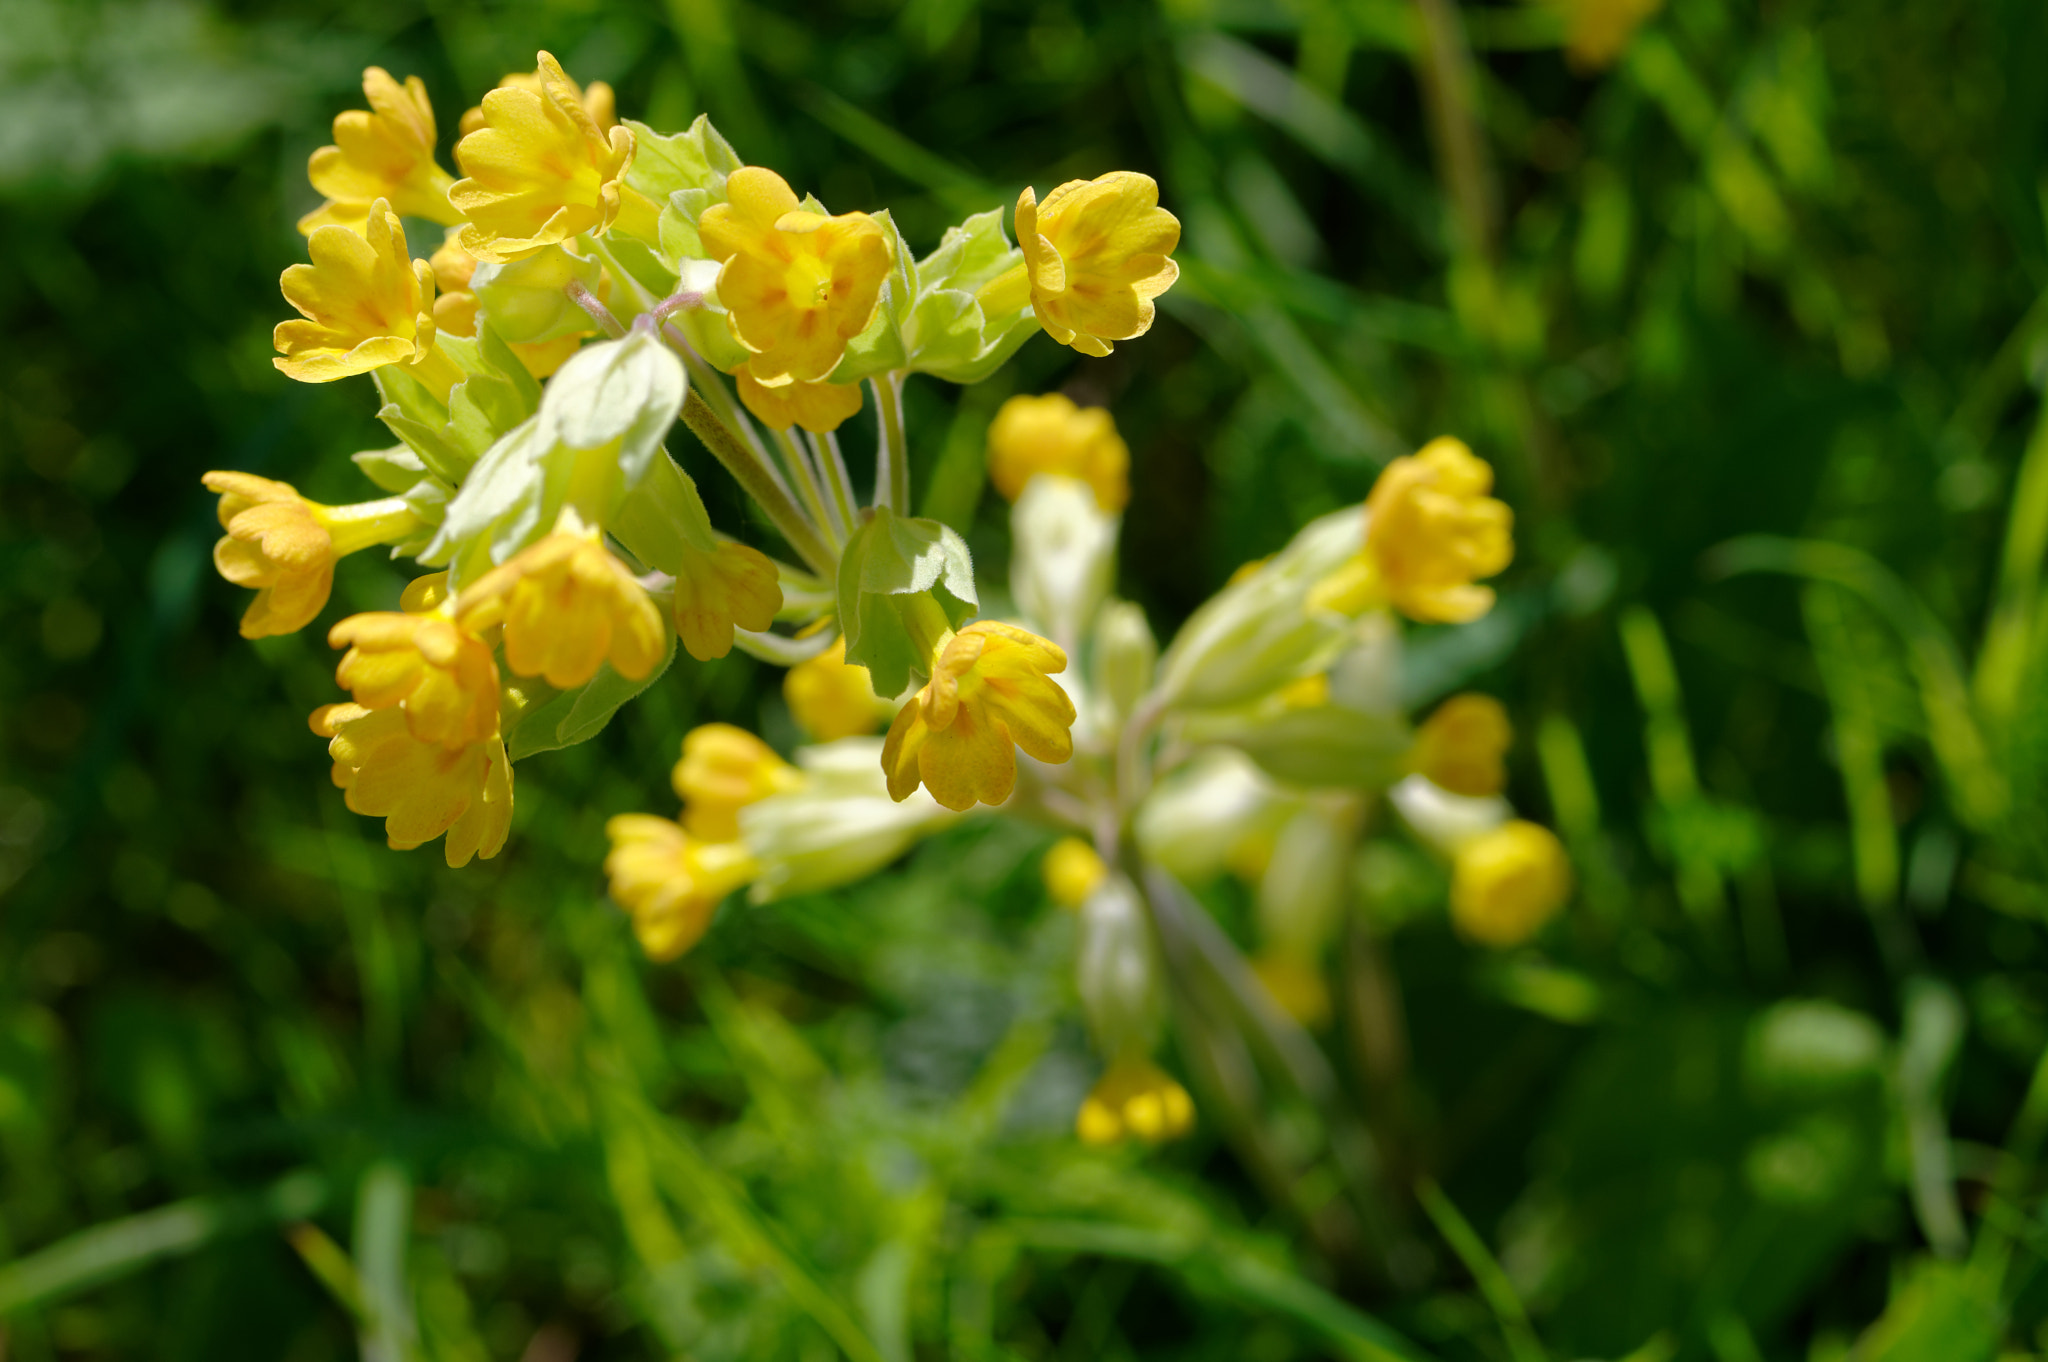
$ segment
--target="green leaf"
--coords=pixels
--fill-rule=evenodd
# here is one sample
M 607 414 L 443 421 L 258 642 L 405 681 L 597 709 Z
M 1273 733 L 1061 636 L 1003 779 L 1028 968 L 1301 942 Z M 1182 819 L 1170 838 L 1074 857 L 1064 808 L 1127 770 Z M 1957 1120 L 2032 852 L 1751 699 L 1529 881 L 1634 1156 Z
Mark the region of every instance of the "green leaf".
M 673 632 L 668 633 L 666 650 L 660 662 L 645 678 L 634 680 L 621 676 L 607 662 L 591 681 L 580 687 L 557 693 L 521 715 L 507 735 L 507 755 L 516 762 L 535 754 L 568 747 L 590 740 L 603 731 L 617 711 L 643 693 L 663 675 L 674 659 L 677 644 Z
M 1922 1261 L 1879 1319 L 1862 1337 L 1853 1354 L 1855 1362 L 1992 1362 L 1997 1357 L 2003 1333 L 2003 1313 L 1998 1304 L 1995 1281 L 1965 1265 L 1929 1260 Z

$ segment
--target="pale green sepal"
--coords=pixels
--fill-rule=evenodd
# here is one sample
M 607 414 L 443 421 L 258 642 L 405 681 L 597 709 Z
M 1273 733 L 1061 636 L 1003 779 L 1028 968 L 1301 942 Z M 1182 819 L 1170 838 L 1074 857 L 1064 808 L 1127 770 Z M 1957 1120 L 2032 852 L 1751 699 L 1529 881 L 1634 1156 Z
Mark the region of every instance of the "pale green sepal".
M 586 685 L 556 694 L 522 713 L 505 737 L 508 755 L 515 762 L 539 753 L 575 745 L 599 735 L 619 709 L 634 700 L 666 672 L 676 653 L 676 637 L 669 631 L 666 650 L 660 663 L 642 680 L 630 680 L 617 673 L 607 662 Z M 545 684 L 536 680 L 520 683 L 544 690 Z
M 632 120 L 625 122 L 636 138 L 635 159 L 626 179 L 629 186 L 664 207 L 659 228 L 662 254 L 673 268 L 687 259 L 704 257 L 695 223 L 706 208 L 726 200 L 725 180 L 744 163 L 704 114 L 699 116 L 686 132 L 667 136 Z
M 512 350 L 495 324 L 487 315 L 479 317 L 474 343 L 482 367 L 477 372 L 484 372 L 509 384 L 518 395 L 522 405 L 519 420 L 536 411 L 542 397 L 542 386 Z
M 428 474 L 419 477 L 402 495 L 401 499 L 423 521 L 419 529 L 392 546 L 391 557 L 416 557 L 429 545 L 445 516 L 447 507 L 456 490 L 439 479 Z
M 981 381 L 1000 367 L 1035 330 L 1029 306 L 1021 306 L 995 318 L 984 314 L 977 295 L 981 287 L 1017 264 L 1022 256 L 1004 234 L 1001 210 L 989 210 L 948 229 L 939 247 L 915 268 L 919 291 L 902 327 L 909 368 L 963 385 Z
M 679 328 L 690 345 L 713 367 L 725 372 L 733 371 L 746 361 L 751 353 L 733 335 L 725 309 L 716 292 L 721 267 L 717 262 L 700 259 L 686 259 L 681 262 L 676 292 L 694 291 L 703 297 L 698 306 L 682 309 L 670 315 L 668 323 Z
M 606 251 L 611 261 L 626 273 L 648 298 L 659 301 L 676 291 L 678 271 L 669 265 L 654 247 L 619 234 L 606 237 Z M 614 307 L 619 305 L 615 298 Z
M 1191 743 L 1226 741 L 1250 757 L 1268 774 L 1291 785 L 1381 790 L 1402 778 L 1413 734 L 1398 715 L 1365 713 L 1329 704 L 1290 710 L 1248 719 L 1203 718 L 1190 720 L 1182 735 Z
M 715 552 L 718 540 L 694 482 L 663 450 L 651 462 L 646 476 L 622 498 L 608 529 L 642 564 L 673 576 L 679 575 L 688 554 Z
M 617 341 L 590 345 L 579 351 L 552 377 L 544 403 L 562 443 L 580 451 L 618 444 L 616 460 L 626 490 L 636 486 L 648 472 L 684 402 L 689 380 L 680 359 L 651 332 L 637 331 Z
M 908 688 L 912 674 L 928 674 L 932 649 L 945 630 L 956 629 L 978 610 L 970 554 L 957 532 L 935 520 L 897 516 L 885 507 L 876 507 L 870 520 L 856 532 L 841 557 L 838 579 L 838 611 L 847 642 L 846 661 L 869 668 L 876 694 L 896 695 Z
M 846 384 L 904 367 L 907 355 L 903 333 L 919 293 L 919 267 L 889 212 L 884 209 L 871 215 L 884 228 L 892 250 L 893 266 L 882 287 L 875 313 L 866 328 L 849 342 L 843 358 L 829 376 L 831 382 Z
M 481 263 L 469 283 L 492 327 L 506 340 L 521 343 L 538 343 L 589 330 L 594 326 L 590 316 L 567 296 L 565 289 L 570 282 L 579 281 L 595 294 L 603 271 L 595 257 L 580 256 L 560 245 L 551 245 L 524 259 L 504 264 Z
M 393 495 L 405 493 L 428 472 L 425 464 L 411 448 L 403 444 L 389 449 L 360 451 L 350 457 L 372 483 L 382 491 Z
M 471 467 L 498 439 L 534 413 L 541 389 L 509 350 L 488 328 L 480 328 L 478 338 L 442 337 L 436 344 L 469 376 L 454 387 L 445 406 L 402 366 L 388 365 L 375 371 L 374 380 L 386 401 L 378 417 L 420 457 L 427 471 L 453 485 L 464 481 Z
M 419 557 L 423 565 L 448 567 L 458 588 L 545 531 L 552 524 L 552 515 L 545 515 L 546 491 L 542 462 L 557 445 L 551 425 L 544 415 L 536 415 L 498 441 L 476 464 L 447 509 L 439 531 Z
M 418 455 L 427 469 L 450 483 L 461 483 L 475 459 L 452 442 L 447 431 L 449 419 L 447 407 L 400 365 L 386 365 L 373 371 L 373 380 L 384 402 L 377 415 L 379 420 Z

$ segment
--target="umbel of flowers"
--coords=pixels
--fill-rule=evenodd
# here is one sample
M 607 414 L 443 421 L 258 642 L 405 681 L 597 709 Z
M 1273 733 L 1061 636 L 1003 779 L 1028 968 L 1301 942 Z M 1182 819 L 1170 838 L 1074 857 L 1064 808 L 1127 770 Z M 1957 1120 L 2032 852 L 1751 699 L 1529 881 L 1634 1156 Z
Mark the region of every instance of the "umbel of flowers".
M 1414 731 L 1394 699 L 1401 618 L 1452 623 L 1484 615 L 1513 548 L 1487 464 L 1446 439 L 1388 468 L 1366 504 L 1318 520 L 1203 606 L 1162 654 L 1141 611 L 1111 596 L 1130 457 L 1109 415 L 1052 395 L 1011 399 L 989 430 L 990 479 L 1012 503 L 1014 560 L 990 607 L 958 531 L 912 514 L 902 387 L 913 374 L 956 385 L 986 379 L 1038 330 L 1090 357 L 1145 334 L 1176 274 L 1179 227 L 1148 176 L 1121 171 L 1018 196 L 1011 244 L 1000 207 L 967 218 L 919 258 L 884 211 L 833 213 L 769 168 L 747 165 L 704 117 L 672 135 L 618 117 L 609 87 L 577 84 L 544 52 L 465 113 L 448 172 L 421 82 L 365 72 L 369 109 L 344 113 L 309 168 L 324 203 L 302 221 L 310 261 L 285 271 L 276 367 L 301 382 L 369 376 L 394 445 L 354 456 L 377 496 L 352 505 L 317 504 L 283 481 L 218 471 L 220 574 L 255 593 L 241 625 L 250 638 L 299 631 L 323 614 L 339 558 L 376 545 L 422 566 L 392 610 L 350 615 L 329 627 L 343 699 L 312 714 L 349 808 L 381 819 L 394 849 L 441 839 L 451 867 L 500 852 L 513 824 L 515 762 L 588 739 L 686 653 L 695 666 L 739 649 L 787 669 L 783 695 L 810 742 L 787 758 L 744 730 L 715 724 L 689 734 L 674 773 L 680 816 L 630 814 L 611 820 L 610 890 L 651 959 L 675 959 L 701 940 L 736 890 L 758 903 L 858 880 L 961 817 L 1002 814 L 1067 831 L 1046 869 L 1054 898 L 1074 911 L 1076 990 L 1107 1068 L 1076 1117 L 1082 1139 L 1160 1141 L 1191 1128 L 1194 1102 L 1158 1062 L 1175 981 L 1161 953 L 1156 876 L 1196 883 L 1219 855 L 1257 883 L 1261 940 L 1254 968 L 1275 1004 L 1311 1024 L 1328 1009 L 1321 958 L 1347 907 L 1348 865 L 1363 826 L 1384 805 L 1449 858 L 1451 912 L 1468 937 L 1498 947 L 1525 941 L 1565 902 L 1570 876 L 1556 838 L 1506 811 L 1504 711 L 1480 696 L 1451 700 Z M 715 525 L 669 441 L 701 443 L 773 528 L 758 547 Z M 857 488 L 835 432 L 865 409 L 877 424 L 874 486 Z M 405 219 L 444 229 L 416 257 Z

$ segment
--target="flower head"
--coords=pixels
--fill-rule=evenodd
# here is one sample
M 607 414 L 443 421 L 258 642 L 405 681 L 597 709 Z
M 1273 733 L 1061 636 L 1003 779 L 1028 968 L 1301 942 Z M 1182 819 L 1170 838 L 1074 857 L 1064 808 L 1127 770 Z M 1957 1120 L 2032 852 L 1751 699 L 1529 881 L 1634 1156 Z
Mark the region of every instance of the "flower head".
M 618 674 L 634 681 L 647 677 L 662 660 L 666 643 L 659 612 L 636 578 L 594 536 L 557 530 L 467 585 L 456 601 L 454 615 L 464 630 L 478 634 L 502 624 L 506 664 L 519 676 L 538 676 L 560 690 L 587 683 L 607 660 Z
M 1065 670 L 1067 655 L 1055 645 L 1018 627 L 980 620 L 955 633 L 937 652 L 929 683 L 899 711 L 887 737 L 882 758 L 891 796 L 902 801 L 922 783 L 942 806 L 962 812 L 978 802 L 1000 804 L 1011 795 L 1016 782 L 1015 746 L 1042 763 L 1061 764 L 1072 756 L 1071 728 L 1077 716 L 1072 702 L 1050 675 Z
M 1132 1136 L 1151 1144 L 1183 1136 L 1193 1127 L 1194 1108 L 1186 1089 L 1148 1059 L 1128 1054 L 1111 1065 L 1084 1100 L 1077 1114 L 1076 1133 L 1084 1143 L 1109 1146 Z
M 1494 697 L 1468 692 L 1445 700 L 1420 727 L 1409 759 L 1411 768 L 1445 790 L 1462 796 L 1479 797 L 1498 795 L 1506 785 L 1504 757 L 1512 742 L 1512 729 L 1504 707 Z
M 327 604 L 336 560 L 352 552 L 403 537 L 422 522 L 400 498 L 336 507 L 311 502 L 289 485 L 245 473 L 214 471 L 203 475 L 204 486 L 221 496 L 217 515 L 227 534 L 215 544 L 214 564 L 222 576 L 236 585 L 255 588 L 258 593 L 241 620 L 242 636 L 252 638 L 292 633 L 310 622 Z
M 875 695 L 867 667 L 845 663 L 846 644 L 843 635 L 821 654 L 793 666 L 784 677 L 783 696 L 798 725 L 813 741 L 823 743 L 872 733 L 886 712 L 880 699 Z
M 353 615 L 337 623 L 329 633 L 329 645 L 348 649 L 337 669 L 337 680 L 363 708 L 374 710 L 396 707 L 403 711 L 409 731 L 419 741 L 449 747 L 465 747 L 496 735 L 499 724 L 499 684 L 492 652 L 480 639 L 443 614 L 375 612 Z
M 691 836 L 716 843 L 740 838 L 739 810 L 775 793 L 791 791 L 803 787 L 804 777 L 755 735 L 732 725 L 716 723 L 694 728 L 683 740 L 681 757 L 672 774 L 673 785 L 686 804 L 681 824 Z
M 608 83 L 599 80 L 579 88 L 573 80 L 563 77 L 564 82 L 577 96 L 584 109 L 601 132 L 608 134 L 617 123 L 615 93 Z M 549 76 L 543 66 L 532 71 L 508 73 L 501 78 L 497 88 L 521 89 L 542 97 Z M 464 112 L 458 123 L 458 137 L 464 137 L 486 126 L 485 112 L 481 107 L 472 107 Z
M 794 381 L 778 386 L 765 386 L 753 377 L 751 361 L 736 372 L 738 394 L 750 412 L 772 429 L 787 429 L 793 425 L 818 434 L 832 432 L 862 409 L 863 400 L 859 383 L 837 384 L 825 381 L 811 382 Z
M 1176 281 L 1179 268 L 1170 257 L 1180 238 L 1179 220 L 1158 206 L 1158 186 L 1151 177 L 1135 172 L 1114 172 L 1090 181 L 1072 180 L 1053 190 L 1041 204 L 1030 186 L 1021 192 L 1015 214 L 1016 236 L 1023 255 L 1022 276 L 1003 275 L 982 289 L 984 310 L 999 311 L 1020 284 L 1028 286 L 1030 301 L 1042 329 L 1056 340 L 1088 355 L 1106 356 L 1113 343 L 1147 333 L 1155 317 L 1155 299 Z
M 1038 396 L 1018 395 L 1007 400 L 997 414 L 988 432 L 988 462 L 990 479 L 1005 499 L 1015 503 L 1034 474 L 1049 473 L 1080 479 L 1093 490 L 1099 508 L 1106 513 L 1119 513 L 1128 502 L 1129 452 L 1106 408 L 1080 408 L 1061 393 Z
M 508 835 L 513 804 L 510 764 L 498 737 L 456 748 L 418 740 L 409 729 L 406 716 L 396 709 L 372 709 L 344 702 L 322 707 L 310 716 L 313 732 L 328 739 L 335 785 L 345 791 L 346 806 L 356 813 L 384 818 L 389 846 L 399 850 L 412 849 L 446 832 L 445 856 L 450 867 L 459 867 L 478 854 L 488 860 L 501 849 Z
M 386 199 L 395 213 L 452 225 L 460 216 L 446 198 L 453 179 L 435 159 L 436 123 L 423 81 L 413 75 L 401 84 L 382 68 L 373 66 L 363 72 L 363 89 L 371 109 L 345 111 L 332 122 L 335 143 L 312 152 L 307 170 L 312 187 L 328 201 L 299 220 L 300 231 L 310 234 L 321 225 L 338 225 L 360 230 L 366 225 L 374 200 Z
M 445 394 L 460 373 L 434 350 L 434 273 L 428 263 L 410 258 L 402 225 L 385 200 L 373 203 L 362 235 L 341 226 L 317 227 L 307 243 L 312 263 L 290 266 L 281 277 L 282 294 L 304 318 L 277 324 L 273 344 L 283 355 L 272 363 L 291 378 L 307 382 L 327 382 L 401 362 L 420 367 L 422 379 Z
M 717 287 L 733 336 L 753 355 L 747 366 L 753 380 L 765 386 L 822 381 L 840 361 L 848 341 L 866 329 L 877 307 L 881 285 L 892 265 L 891 245 L 880 224 L 864 212 L 830 216 L 804 209 L 786 181 L 772 170 L 748 165 L 731 174 L 726 183 L 728 201 L 705 210 L 698 226 L 709 257 L 721 263 Z
M 1047 852 L 1041 866 L 1041 873 L 1049 895 L 1063 908 L 1078 909 L 1107 877 L 1108 868 L 1092 845 L 1079 837 L 1068 836 L 1055 843 Z
M 666 961 L 682 955 L 703 936 L 720 901 L 756 877 L 759 868 L 742 842 L 707 842 L 691 836 L 677 822 L 645 814 L 625 814 L 611 818 L 605 827 L 612 846 L 605 863 L 612 898 L 632 917 L 635 933 L 649 958 Z
M 1381 472 L 1366 503 L 1367 533 L 1362 552 L 1317 585 L 1308 598 L 1312 606 L 1352 613 L 1385 604 L 1422 623 L 1466 623 L 1490 611 L 1496 594 L 1475 581 L 1504 571 L 1513 556 L 1511 509 L 1488 494 L 1493 484 L 1493 470 L 1461 441 L 1442 436 L 1414 455 L 1395 459 Z
M 1496 948 L 1518 944 L 1530 938 L 1561 909 L 1571 893 L 1572 879 L 1568 856 L 1558 838 L 1548 829 L 1526 820 L 1513 820 L 1463 841 L 1455 853 L 1450 900 L 1452 920 L 1466 937 Z
M 758 550 L 734 541 L 723 541 L 710 551 L 688 551 L 675 578 L 672 615 L 679 639 L 690 656 L 702 662 L 725 656 L 731 650 L 735 627 L 757 633 L 769 629 L 784 601 L 775 563 Z

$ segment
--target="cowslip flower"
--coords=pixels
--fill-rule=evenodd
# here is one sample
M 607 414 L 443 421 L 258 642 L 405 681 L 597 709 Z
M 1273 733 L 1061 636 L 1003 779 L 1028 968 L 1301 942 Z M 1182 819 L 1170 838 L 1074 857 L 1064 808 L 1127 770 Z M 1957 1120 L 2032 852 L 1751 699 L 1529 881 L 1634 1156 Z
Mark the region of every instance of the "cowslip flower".
M 1023 263 L 984 286 L 979 295 L 985 313 L 996 315 L 1021 305 L 1026 294 L 1042 329 L 1057 341 L 1090 356 L 1108 356 L 1115 341 L 1143 336 L 1154 322 L 1156 298 L 1177 281 L 1178 265 L 1169 257 L 1179 242 L 1180 223 L 1158 204 L 1158 186 L 1151 177 L 1135 172 L 1113 172 L 1091 181 L 1073 180 L 1054 189 L 1041 204 L 1030 186 L 1021 192 L 1015 212 L 1015 229 Z
M 1494 947 L 1513 946 L 1529 939 L 1561 909 L 1571 893 L 1572 879 L 1568 856 L 1558 838 L 1549 829 L 1525 820 L 1513 820 L 1463 841 L 1454 855 L 1450 901 L 1451 915 L 1459 931 L 1469 939 Z
M 749 411 L 772 429 L 787 429 L 793 425 L 817 434 L 832 432 L 861 410 L 863 399 L 859 383 L 836 384 L 824 381 L 812 382 L 793 381 L 777 386 L 766 386 L 753 377 L 751 361 L 736 372 L 738 394 Z
M 1451 793 L 1472 797 L 1499 795 L 1506 785 L 1504 757 L 1512 742 L 1512 728 L 1503 705 L 1491 696 L 1470 693 L 1453 696 L 1441 704 L 1419 728 L 1409 759 L 1410 769 Z
M 565 77 L 563 82 L 573 91 L 595 125 L 606 134 L 617 124 L 615 92 L 607 82 L 595 81 L 579 88 L 573 80 Z M 508 73 L 501 78 L 496 87 L 527 90 L 536 95 L 544 95 L 547 76 L 543 68 L 532 71 Z M 464 137 L 486 126 L 485 114 L 481 107 L 471 107 L 462 114 L 458 124 L 458 137 Z
M 1310 606 L 1353 614 L 1378 606 L 1390 606 L 1420 623 L 1463 623 L 1478 619 L 1493 607 L 1495 592 L 1475 582 L 1503 571 L 1513 558 L 1512 510 L 1488 494 L 1493 485 L 1493 469 L 1459 440 L 1440 436 L 1416 454 L 1395 459 L 1381 472 L 1366 502 L 1366 539 L 1362 551 L 1316 585 L 1307 598 Z
M 303 317 L 276 325 L 273 345 L 283 354 L 272 363 L 290 377 L 305 382 L 329 382 L 402 361 L 443 401 L 463 373 L 434 346 L 434 273 L 429 263 L 410 258 L 402 225 L 385 200 L 373 202 L 362 235 L 341 226 L 321 226 L 312 231 L 308 245 L 311 263 L 287 267 L 281 278 L 282 295 Z
M 641 239 L 654 239 L 660 209 L 624 182 L 636 150 L 632 132 L 621 125 L 602 130 L 586 108 L 575 85 L 549 53 L 538 53 L 539 92 L 518 83 L 501 86 L 485 95 L 481 105 L 482 125 L 459 140 L 454 153 L 464 177 L 449 189 L 449 200 L 469 219 L 460 236 L 461 245 L 480 260 L 507 263 L 587 232 L 598 236 L 616 228 Z
M 706 209 L 699 221 L 699 233 L 709 257 L 721 263 L 716 287 L 733 337 L 753 355 L 746 365 L 753 380 L 766 387 L 823 380 L 839 362 L 847 343 L 867 327 L 878 304 L 881 286 L 892 264 L 892 248 L 880 224 L 864 212 L 827 216 L 804 209 L 786 181 L 772 170 L 747 165 L 726 180 L 727 202 Z
M 288 484 L 238 472 L 214 471 L 204 474 L 202 484 L 219 495 L 218 517 L 227 534 L 215 544 L 213 558 L 217 571 L 232 584 L 256 589 L 256 595 L 241 620 L 241 634 L 247 638 L 289 634 L 305 626 L 324 608 L 330 596 L 336 560 L 364 548 L 401 539 L 423 523 L 401 497 L 336 507 L 309 501 Z
M 845 663 L 846 644 L 843 635 L 820 655 L 792 666 L 783 679 L 783 696 L 797 724 L 814 742 L 825 743 L 872 733 L 886 714 L 882 701 L 875 694 L 867 667 Z
M 1332 1015 L 1332 1001 L 1329 988 L 1322 971 L 1313 960 L 1292 951 L 1268 948 L 1250 962 L 1252 972 L 1272 1002 L 1284 1013 L 1305 1028 L 1316 1029 L 1326 1024 Z
M 1193 1128 L 1194 1106 L 1185 1088 L 1148 1059 L 1128 1054 L 1114 1062 L 1083 1100 L 1076 1117 L 1076 1135 L 1085 1143 L 1098 1146 L 1111 1145 L 1131 1136 L 1154 1144 L 1181 1136 Z
M 470 286 L 479 261 L 460 245 L 460 227 L 450 227 L 442 243 L 429 258 L 437 287 L 432 313 L 437 332 L 465 338 L 475 337 L 479 300 Z M 585 338 L 595 332 L 580 331 L 542 342 L 508 342 L 508 347 L 532 376 L 538 379 L 549 377 L 577 352 Z
M 680 643 L 693 659 L 706 661 L 724 657 L 731 651 L 735 628 L 756 632 L 769 630 L 784 601 L 775 562 L 755 548 L 733 541 L 722 541 L 709 551 L 686 549 L 674 582 L 672 617 Z
M 1642 23 L 1661 9 L 1663 0 L 1550 0 L 1551 8 L 1562 11 L 1565 27 L 1565 48 L 1569 64 L 1579 72 L 1596 71 L 1612 65 L 1625 51 L 1635 31 Z
M 634 681 L 647 677 L 662 660 L 666 643 L 658 610 L 636 577 L 604 547 L 598 535 L 557 530 L 464 587 L 454 606 L 455 619 L 465 631 L 477 634 L 502 624 L 505 662 L 518 676 L 539 676 L 556 689 L 569 689 L 587 683 L 607 660 L 620 675 Z
M 901 802 L 922 783 L 942 806 L 963 812 L 978 802 L 1001 805 L 1014 790 L 1016 779 L 1015 746 L 1042 763 L 1059 764 L 1071 758 L 1075 708 L 1064 690 L 1049 677 L 1065 668 L 1068 659 L 1059 647 L 1023 629 L 992 621 L 976 621 L 950 637 L 936 650 L 929 682 L 898 712 L 885 741 L 883 760 L 890 795 Z
M 401 84 L 382 68 L 373 66 L 363 72 L 363 90 L 371 109 L 346 111 L 333 119 L 334 144 L 316 149 L 309 158 L 308 175 L 311 184 L 327 201 L 300 219 L 298 228 L 309 235 L 321 225 L 337 225 L 360 231 L 366 225 L 374 200 L 385 199 L 397 215 L 428 219 L 448 226 L 461 220 L 446 195 L 454 180 L 435 160 L 436 123 L 424 83 L 414 75 Z
M 347 617 L 329 631 L 329 646 L 348 649 L 337 668 L 336 680 L 364 709 L 376 710 L 395 707 L 403 712 L 410 733 L 421 742 L 461 748 L 495 736 L 499 725 L 499 683 L 491 649 L 472 633 L 441 613 L 370 612 Z
M 693 837 L 712 842 L 734 841 L 740 838 L 739 810 L 774 794 L 801 789 L 805 777 L 754 734 L 729 724 L 715 723 L 696 727 L 683 739 L 681 756 L 672 773 L 672 784 L 685 803 L 682 826 Z
M 490 860 L 503 846 L 509 831 L 513 805 L 511 770 L 501 741 L 497 737 L 455 748 L 420 740 L 409 729 L 406 716 L 396 709 L 369 709 L 357 703 L 327 704 L 313 713 L 309 724 L 317 735 L 328 738 L 334 784 L 345 792 L 346 807 L 359 814 L 384 818 L 388 844 L 395 850 L 409 850 L 446 833 L 445 856 L 450 867 L 461 867 L 475 855 Z
M 630 915 L 638 942 L 649 957 L 660 962 L 680 957 L 703 936 L 720 901 L 758 876 L 759 866 L 742 842 L 707 842 L 689 835 L 677 821 L 641 814 L 624 814 L 611 818 L 605 827 L 612 846 L 605 863 L 611 897 Z
M 990 479 L 1003 498 L 1014 503 L 1034 475 L 1048 473 L 1080 479 L 1090 487 L 1102 512 L 1120 513 L 1128 502 L 1129 452 L 1106 408 L 1081 408 L 1060 392 L 1037 396 L 1020 395 L 1009 398 L 999 410 L 987 433 L 987 456 Z
M 1107 866 L 1091 844 L 1078 837 L 1068 836 L 1055 843 L 1047 852 L 1041 865 L 1041 874 L 1049 896 L 1063 908 L 1078 909 L 1108 876 Z

